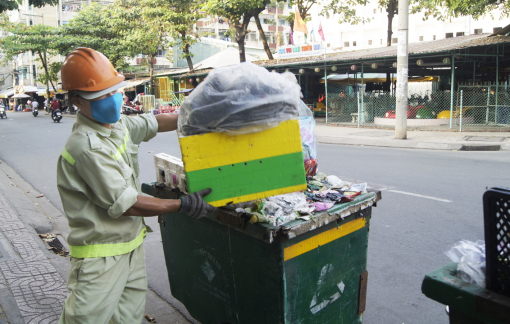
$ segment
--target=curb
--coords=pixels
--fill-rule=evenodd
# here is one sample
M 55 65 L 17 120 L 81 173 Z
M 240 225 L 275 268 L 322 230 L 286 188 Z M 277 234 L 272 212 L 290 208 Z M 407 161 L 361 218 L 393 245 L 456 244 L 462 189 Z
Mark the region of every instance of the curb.
M 458 150 L 465 151 L 500 151 L 501 149 L 501 145 L 462 145 L 462 147 Z
M 397 143 L 393 141 L 373 139 L 369 141 L 365 139 L 342 137 L 316 136 L 316 140 L 318 144 L 325 144 L 359 146 L 382 147 L 401 149 L 417 149 L 440 150 L 463 151 L 499 151 L 510 150 L 510 147 L 499 145 L 479 145 L 456 143 L 450 143 L 428 142 L 423 141 L 419 142 L 407 141 L 402 141 Z

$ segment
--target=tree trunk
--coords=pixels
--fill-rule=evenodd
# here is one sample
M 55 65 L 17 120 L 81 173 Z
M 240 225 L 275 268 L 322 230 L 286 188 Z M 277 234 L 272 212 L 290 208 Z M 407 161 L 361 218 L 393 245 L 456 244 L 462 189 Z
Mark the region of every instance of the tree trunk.
M 152 54 L 148 56 L 150 60 L 149 65 L 149 74 L 150 72 L 149 85 L 150 88 L 149 93 L 152 95 L 154 95 L 154 84 L 153 80 L 154 70 L 154 62 L 153 64 L 154 55 Z
M 239 48 L 240 62 L 246 62 L 245 47 L 244 42 L 247 31 L 247 29 L 250 19 L 252 15 L 248 13 L 245 13 L 243 17 L 243 22 L 241 25 L 239 20 L 235 20 L 236 37 L 236 41 L 238 44 Z
M 48 105 L 49 101 L 50 102 L 49 83 L 49 79 L 47 76 L 46 81 L 46 97 L 47 107 L 50 107 Z M 48 77 L 48 73 L 46 65 L 46 52 L 44 52 L 44 59 L 43 57 L 41 53 L 42 52 L 38 52 L 40 58 L 44 68 L 45 68 L 46 74 Z M 49 111 L 49 109 L 47 108 L 46 107 L 48 113 Z
M 244 43 L 245 35 L 240 35 L 238 34 L 236 38 L 237 38 L 236 40 L 238 44 L 239 48 L 240 62 L 246 62 L 245 47 Z
M 186 54 L 186 58 L 189 70 L 193 70 L 193 65 L 189 50 L 189 45 L 184 43 L 186 38 L 186 33 L 185 31 L 181 31 L 181 44 L 183 44 L 182 49 L 185 54 Z
M 187 55 L 186 58 L 190 71 L 193 70 L 193 65 L 192 61 L 191 56 Z M 189 49 L 186 49 L 185 53 L 189 54 Z
M 392 29 L 392 23 L 395 13 L 395 0 L 390 0 L 390 2 L 388 4 L 387 10 L 388 14 L 388 18 L 387 37 L 387 46 L 391 46 L 392 34 L 393 34 Z
M 45 71 L 46 76 L 47 80 L 51 83 L 52 87 L 54 90 L 54 92 L 57 92 L 57 90 L 55 87 L 55 86 L 50 78 L 47 65 L 46 52 L 44 52 L 44 58 L 41 52 L 38 52 L 39 56 L 41 60 L 41 62 Z
M 268 59 L 272 60 L 274 59 L 271 52 L 266 39 L 265 36 L 265 34 L 262 28 L 258 14 L 257 13 L 254 17 L 260 36 L 261 36 L 264 48 L 268 57 Z
M 395 14 L 396 4 L 396 0 L 390 0 L 388 4 L 387 10 L 388 16 L 387 37 L 387 46 L 391 46 L 393 32 L 392 31 L 392 22 Z M 386 80 L 383 91 L 387 91 L 390 92 L 391 90 L 391 75 L 388 71 L 388 73 L 386 73 Z

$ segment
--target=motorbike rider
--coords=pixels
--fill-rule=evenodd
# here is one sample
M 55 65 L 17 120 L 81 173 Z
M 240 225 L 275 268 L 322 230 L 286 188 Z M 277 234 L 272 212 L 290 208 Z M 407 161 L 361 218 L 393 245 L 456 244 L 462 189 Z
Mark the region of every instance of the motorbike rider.
M 39 104 L 37 100 L 33 100 L 32 103 L 32 110 L 37 109 L 38 109 Z
M 126 106 L 130 106 L 132 105 L 130 99 L 129 101 L 129 97 L 126 96 L 124 99 L 124 103 L 122 103 Z
M 138 145 L 153 138 L 159 132 L 174 131 L 177 127 L 178 114 L 145 115 L 134 117 L 121 116 L 122 95 L 118 90 L 125 85 L 124 76 L 118 73 L 110 62 L 103 54 L 88 48 L 77 48 L 66 57 L 61 70 L 62 86 L 71 97 L 71 102 L 79 108 L 72 132 L 57 163 L 57 184 L 65 213 L 68 219 L 71 230 L 68 237 L 71 257 L 71 267 L 67 286 L 71 293 L 65 302 L 59 323 L 142 323 L 144 312 L 147 287 L 143 241 L 146 234 L 146 228 L 143 217 L 179 211 L 199 219 L 215 209 L 201 198 L 210 193 L 210 188 L 176 199 L 160 199 L 141 195 L 138 161 Z
M 60 110 L 60 104 L 55 97 L 54 99 L 53 97 L 53 101 L 51 102 L 52 114 L 52 118 L 55 114 L 56 110 Z

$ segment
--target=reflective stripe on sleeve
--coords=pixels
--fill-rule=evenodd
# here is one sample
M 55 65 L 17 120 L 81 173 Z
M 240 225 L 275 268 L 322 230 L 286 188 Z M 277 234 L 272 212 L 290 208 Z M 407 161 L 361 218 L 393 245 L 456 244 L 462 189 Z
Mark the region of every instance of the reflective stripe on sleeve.
M 72 165 L 76 164 L 75 163 L 75 159 L 70 155 L 68 151 L 64 148 L 61 154 L 63 158 L 67 161 Z
M 79 258 L 84 258 L 105 257 L 119 255 L 131 252 L 141 244 L 146 235 L 146 228 L 143 228 L 139 235 L 136 238 L 129 242 L 120 243 L 102 244 L 94 244 L 74 246 L 70 246 L 70 253 L 72 257 Z

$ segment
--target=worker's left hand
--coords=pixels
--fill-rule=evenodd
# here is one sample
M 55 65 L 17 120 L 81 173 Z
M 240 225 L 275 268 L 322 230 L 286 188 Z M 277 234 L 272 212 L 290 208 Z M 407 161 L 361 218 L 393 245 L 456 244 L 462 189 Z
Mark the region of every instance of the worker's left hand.
M 180 212 L 185 213 L 190 216 L 196 219 L 199 219 L 206 216 L 209 213 L 217 209 L 213 206 L 212 206 L 203 200 L 203 198 L 212 192 L 212 189 L 208 188 L 183 197 L 181 199 L 181 205 Z

